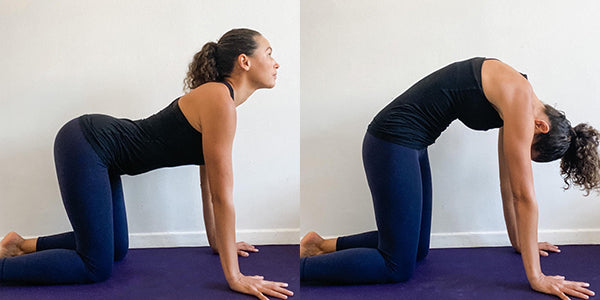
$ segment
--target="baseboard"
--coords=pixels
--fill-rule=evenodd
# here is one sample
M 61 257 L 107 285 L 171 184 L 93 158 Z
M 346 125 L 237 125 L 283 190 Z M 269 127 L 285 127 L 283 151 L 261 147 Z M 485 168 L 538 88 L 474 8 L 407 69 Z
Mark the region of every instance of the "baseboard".
M 511 246 L 506 231 L 496 231 L 494 232 L 469 232 L 447 233 L 433 233 L 431 236 L 431 248 L 483 247 L 496 246 Z M 600 229 L 570 229 L 568 230 L 543 230 L 539 231 L 538 236 L 539 241 L 546 241 L 550 243 L 558 245 L 573 244 L 600 244 Z
M 190 247 L 209 246 L 205 230 L 200 232 L 169 232 L 147 233 L 130 233 L 129 237 L 130 241 L 130 248 L 146 248 L 169 247 Z M 289 229 L 275 229 L 237 230 L 237 241 L 245 241 L 255 245 L 278 244 L 299 244 L 299 228 L 291 228 Z
M 468 232 L 446 233 L 432 233 L 431 238 L 431 248 L 489 247 L 494 246 L 511 246 L 506 231 L 492 231 L 490 232 Z M 130 233 L 130 248 L 184 247 L 209 246 L 205 231 L 199 232 L 169 232 L 147 233 Z M 299 244 L 300 232 L 298 228 L 281 229 L 237 230 L 237 240 L 259 245 L 272 244 Z M 600 229 L 569 229 L 567 230 L 545 230 L 539 231 L 539 241 L 546 241 L 557 245 L 578 244 L 600 244 Z M 325 236 L 326 239 L 334 236 Z
M 430 248 L 455 248 L 478 247 L 510 246 L 510 242 L 506 231 L 492 231 L 488 232 L 467 232 L 445 233 L 431 233 Z M 538 236 L 539 241 L 546 241 L 553 244 L 560 245 L 589 244 L 600 244 L 600 229 L 569 229 L 567 230 L 543 230 L 539 231 Z M 334 236 L 326 236 L 323 238 L 334 238 Z

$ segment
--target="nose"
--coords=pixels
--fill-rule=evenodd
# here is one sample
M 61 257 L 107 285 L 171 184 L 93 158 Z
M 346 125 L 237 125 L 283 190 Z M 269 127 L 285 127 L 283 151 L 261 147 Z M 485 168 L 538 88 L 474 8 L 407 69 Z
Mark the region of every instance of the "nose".
M 275 61 L 275 63 L 274 68 L 277 69 L 281 66 Z

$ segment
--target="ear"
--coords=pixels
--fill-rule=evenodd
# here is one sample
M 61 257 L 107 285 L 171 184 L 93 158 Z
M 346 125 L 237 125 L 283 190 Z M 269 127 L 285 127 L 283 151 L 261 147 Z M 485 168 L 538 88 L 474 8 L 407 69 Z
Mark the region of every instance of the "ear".
M 238 57 L 237 62 L 238 64 L 243 70 L 248 71 L 249 71 L 251 63 L 250 62 L 249 57 L 245 54 L 240 54 Z
M 550 128 L 549 124 L 546 121 L 542 120 L 535 120 L 535 133 L 544 133 L 544 134 L 549 132 Z

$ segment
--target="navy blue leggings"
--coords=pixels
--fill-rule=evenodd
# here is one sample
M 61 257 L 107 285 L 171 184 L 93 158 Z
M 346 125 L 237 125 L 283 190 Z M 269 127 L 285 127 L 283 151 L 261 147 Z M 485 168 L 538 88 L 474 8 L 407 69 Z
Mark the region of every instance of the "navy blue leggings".
M 84 283 L 106 280 L 111 274 L 113 261 L 122 259 L 128 251 L 128 238 L 127 225 L 121 180 L 119 174 L 112 174 L 96 154 L 83 135 L 77 118 L 66 124 L 57 135 L 54 148 L 55 163 L 61 194 L 66 211 L 72 226 L 73 232 L 38 238 L 36 252 L 29 254 L 0 260 L 0 281 L 24 282 L 46 284 Z
M 335 252 L 301 259 L 301 281 L 308 282 L 339 284 L 358 284 L 396 282 L 408 280 L 413 274 L 416 262 L 424 258 L 428 253 L 430 237 L 432 202 L 431 176 L 427 150 L 416 150 L 385 141 L 367 133 L 363 142 L 363 161 L 369 187 L 371 191 L 378 231 L 369 232 L 338 238 Z

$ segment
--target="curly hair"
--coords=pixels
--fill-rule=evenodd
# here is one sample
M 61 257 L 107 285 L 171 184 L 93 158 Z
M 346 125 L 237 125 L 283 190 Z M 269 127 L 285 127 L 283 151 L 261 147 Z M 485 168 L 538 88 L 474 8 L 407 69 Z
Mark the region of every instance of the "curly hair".
M 574 127 L 571 132 L 572 140 L 571 144 L 562 159 L 560 164 L 561 172 L 566 185 L 565 189 L 570 187 L 570 182 L 581 187 L 581 189 L 586 191 L 586 195 L 589 195 L 590 191 L 595 190 L 600 193 L 600 159 L 598 151 L 600 133 L 590 125 L 582 123 Z
M 258 46 L 255 37 L 262 35 L 255 30 L 244 28 L 238 29 L 233 29 L 224 34 L 217 42 L 209 42 L 204 45 L 199 52 L 195 54 L 191 63 L 190 63 L 186 78 L 184 80 L 184 90 L 191 90 L 207 82 L 221 81 L 230 76 L 235 64 L 236 60 L 240 54 L 252 55 Z
M 570 188 L 573 184 L 578 186 L 585 191 L 586 197 L 592 191 L 600 192 L 600 156 L 598 152 L 600 133 L 595 129 L 589 125 L 584 123 L 578 125 L 573 128 L 563 112 L 557 110 L 551 106 L 546 104 L 545 107 L 545 112 L 549 119 L 550 123 L 550 129 L 548 133 L 541 133 L 535 136 L 533 147 L 537 154 L 534 160 L 538 162 L 547 162 L 562 158 L 560 164 L 561 174 L 565 183 L 565 189 Z

